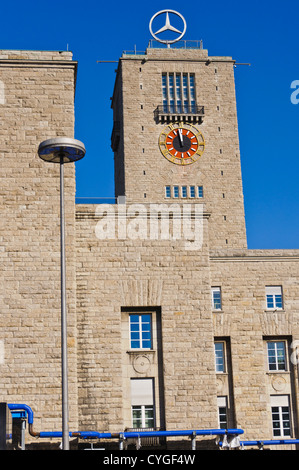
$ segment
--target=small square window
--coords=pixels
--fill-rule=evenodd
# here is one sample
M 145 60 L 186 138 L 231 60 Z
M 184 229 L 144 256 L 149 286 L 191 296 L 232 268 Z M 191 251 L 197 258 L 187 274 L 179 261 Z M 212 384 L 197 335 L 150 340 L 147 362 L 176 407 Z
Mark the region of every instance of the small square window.
M 280 286 L 266 286 L 266 305 L 267 309 L 271 309 L 275 310 L 278 309 L 282 309 L 283 307 L 282 287 Z

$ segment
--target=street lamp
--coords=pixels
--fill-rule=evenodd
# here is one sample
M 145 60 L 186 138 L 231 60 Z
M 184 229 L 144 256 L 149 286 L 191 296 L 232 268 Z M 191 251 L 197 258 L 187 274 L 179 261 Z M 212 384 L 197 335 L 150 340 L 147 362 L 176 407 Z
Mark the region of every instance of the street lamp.
M 69 450 L 69 425 L 68 402 L 68 377 L 67 354 L 67 330 L 66 307 L 66 281 L 65 258 L 65 232 L 64 209 L 64 163 L 74 162 L 83 158 L 85 154 L 85 149 L 84 144 L 77 140 L 64 137 L 60 137 L 47 140 L 40 144 L 38 150 L 39 157 L 45 161 L 60 164 L 60 233 L 61 255 L 61 349 L 62 395 L 62 450 Z

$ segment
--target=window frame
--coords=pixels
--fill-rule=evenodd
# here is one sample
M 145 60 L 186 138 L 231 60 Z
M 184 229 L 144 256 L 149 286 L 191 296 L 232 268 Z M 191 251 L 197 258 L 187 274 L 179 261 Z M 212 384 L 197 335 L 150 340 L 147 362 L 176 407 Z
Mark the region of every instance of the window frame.
M 215 340 L 214 343 L 215 364 L 215 370 L 217 374 L 223 374 L 227 373 L 226 356 L 226 342 L 222 340 Z M 221 353 L 222 366 L 223 370 L 219 370 L 219 367 L 217 367 L 217 362 L 219 365 L 219 361 L 217 361 L 218 357 L 216 351 L 216 345 L 218 345 L 221 344 L 222 346 L 222 355 Z
M 178 114 L 188 114 L 195 111 L 196 107 L 196 94 L 195 73 L 191 72 L 162 72 L 162 99 L 164 112 L 168 112 Z
M 155 409 L 154 405 L 132 405 L 131 407 L 132 419 L 132 428 L 134 429 L 138 429 L 142 428 L 144 429 L 155 428 Z M 140 409 L 140 418 L 138 418 L 134 417 L 134 412 L 139 411 Z M 151 411 L 152 413 L 152 417 L 146 417 L 146 411 Z M 140 426 L 136 424 L 137 419 L 141 421 L 141 425 Z M 152 420 L 152 421 L 151 425 L 145 425 L 147 424 L 147 420 Z
M 273 437 L 278 438 L 292 438 L 292 418 L 290 402 L 290 395 L 273 395 L 269 398 L 271 398 L 271 415 L 272 431 Z M 274 423 L 278 423 L 279 425 L 278 427 L 274 427 Z M 289 423 L 289 425 L 287 428 L 284 424 Z M 286 413 L 288 418 L 286 420 Z M 288 430 L 288 432 L 285 431 Z
M 222 291 L 220 286 L 215 286 L 211 288 L 211 292 L 212 308 L 213 311 L 222 311 Z M 216 294 L 219 293 L 219 297 L 220 307 L 217 307 L 217 302 L 214 295 Z
M 155 379 L 151 377 L 141 378 L 131 377 L 131 420 L 132 428 L 138 429 L 143 428 L 155 428 L 156 423 L 155 406 Z M 146 427 L 146 420 L 151 420 L 151 425 Z M 140 413 L 139 417 L 134 416 L 135 412 L 139 411 Z M 146 413 L 147 411 L 151 412 L 151 416 L 147 418 Z M 141 421 L 141 426 L 137 425 L 136 420 Z
M 228 427 L 228 403 L 227 396 L 219 396 L 217 397 L 218 417 L 218 421 L 219 429 L 227 429 Z M 220 418 L 224 416 L 225 416 L 225 420 L 224 420 Z
M 273 373 L 278 372 L 287 372 L 288 370 L 288 363 L 287 350 L 288 352 L 287 341 L 284 339 L 270 339 L 266 340 L 267 362 L 267 366 L 268 372 Z M 283 368 L 279 368 L 279 350 L 282 350 L 277 347 L 279 343 L 283 345 Z M 270 345 L 274 345 L 274 351 L 273 348 L 274 354 L 270 355 L 270 351 L 269 349 Z M 273 356 L 274 360 L 271 364 L 270 360 L 271 356 L 272 358 Z M 270 366 L 272 363 L 275 367 L 271 370 Z
M 151 312 L 141 313 L 137 312 L 135 313 L 131 312 L 133 313 L 129 313 L 129 338 L 130 350 L 134 351 L 137 350 L 153 350 L 153 318 Z M 143 322 L 141 317 L 149 317 L 149 322 Z M 138 323 L 131 321 L 132 317 L 138 317 Z M 138 329 L 133 330 L 131 327 L 134 323 L 134 325 L 138 324 Z M 145 342 L 150 342 L 150 347 L 144 347 L 143 344 Z M 132 333 L 138 334 L 140 338 L 133 338 Z M 149 329 L 143 329 L 143 325 L 149 324 Z M 133 346 L 132 342 L 138 342 L 140 346 Z M 149 338 L 144 337 L 143 333 L 149 333 Z
M 284 306 L 283 297 L 283 290 L 281 285 L 267 285 L 269 286 L 265 286 L 265 292 L 266 310 L 283 310 Z

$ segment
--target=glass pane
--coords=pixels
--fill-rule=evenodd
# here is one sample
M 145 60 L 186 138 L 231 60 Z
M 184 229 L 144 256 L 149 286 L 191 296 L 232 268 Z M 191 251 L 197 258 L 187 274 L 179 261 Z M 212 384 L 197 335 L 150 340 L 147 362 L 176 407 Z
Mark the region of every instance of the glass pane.
M 201 198 L 203 197 L 203 187 L 202 186 L 198 186 L 198 197 Z
M 267 308 L 274 308 L 273 296 L 268 294 L 266 297 L 267 297 Z
M 132 422 L 133 428 L 141 428 L 142 426 L 142 416 L 141 407 L 132 406 Z
M 145 406 L 144 413 L 144 425 L 146 428 L 150 428 L 154 427 L 154 411 L 152 406 Z
M 275 307 L 278 308 L 282 308 L 282 296 L 280 295 L 275 295 Z

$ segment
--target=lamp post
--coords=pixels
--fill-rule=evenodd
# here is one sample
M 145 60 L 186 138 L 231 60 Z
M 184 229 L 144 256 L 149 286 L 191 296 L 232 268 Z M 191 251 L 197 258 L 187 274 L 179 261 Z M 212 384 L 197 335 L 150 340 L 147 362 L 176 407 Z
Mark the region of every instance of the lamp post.
M 74 139 L 62 137 L 46 140 L 40 144 L 38 150 L 39 157 L 45 161 L 60 164 L 60 236 L 61 258 L 61 360 L 62 394 L 62 450 L 69 450 L 69 423 L 68 400 L 68 375 L 67 352 L 67 328 L 66 295 L 66 279 L 65 256 L 65 231 L 64 208 L 64 164 L 77 161 L 83 158 L 86 151 L 83 143 Z

